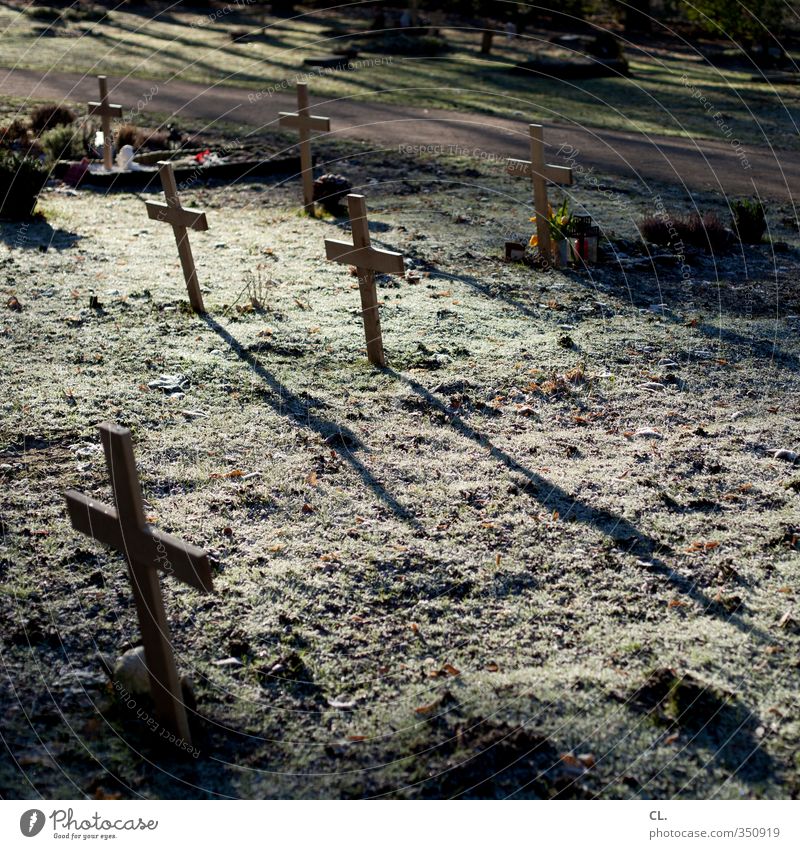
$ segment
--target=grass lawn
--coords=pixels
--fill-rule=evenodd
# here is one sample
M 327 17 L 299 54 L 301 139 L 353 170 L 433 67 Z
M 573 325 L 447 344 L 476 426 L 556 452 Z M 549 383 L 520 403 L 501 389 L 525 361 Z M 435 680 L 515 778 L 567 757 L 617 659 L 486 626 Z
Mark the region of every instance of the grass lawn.
M 777 448 L 797 449 L 800 336 L 797 245 L 761 245 L 716 256 L 690 251 L 687 279 L 667 251 L 651 262 L 636 241 L 632 221 L 648 207 L 637 186 L 620 179 L 602 190 L 576 186 L 574 200 L 589 209 L 613 241 L 596 268 L 543 273 L 501 261 L 503 239 L 529 230 L 527 186 L 509 180 L 500 164 L 393 156 L 319 145 L 368 197 L 374 243 L 403 252 L 419 280 L 379 279 L 388 369 L 374 370 L 365 362 L 357 286 L 347 268 L 324 261 L 323 240 L 347 231 L 347 219 L 299 217 L 297 181 L 188 188 L 183 202 L 208 210 L 210 230 L 192 237 L 209 316 L 188 313 L 172 233 L 147 217 L 139 194 L 51 189 L 42 198 L 47 222 L 0 226 L 3 304 L 16 295 L 22 310 L 2 309 L 0 347 L 6 368 L 0 444 L 0 635 L 6 684 L 0 691 L 4 757 L 0 759 L 0 795 L 171 797 L 395 796 L 785 798 L 799 792 L 798 777 L 798 468 L 773 456 Z M 97 655 L 118 656 L 138 637 L 128 579 L 119 557 L 70 530 L 60 492 L 71 486 L 108 501 L 111 494 L 95 425 L 108 418 L 131 427 L 150 520 L 214 553 L 216 594 L 206 597 L 166 579 L 163 584 L 178 663 L 193 678 L 199 706 L 196 761 L 166 754 L 114 697 Z M 170 396 L 147 385 L 164 373 L 185 375 L 185 393 Z M 261 282 L 260 305 L 250 305 L 246 287 Z M 791 238 L 776 210 L 773 239 Z

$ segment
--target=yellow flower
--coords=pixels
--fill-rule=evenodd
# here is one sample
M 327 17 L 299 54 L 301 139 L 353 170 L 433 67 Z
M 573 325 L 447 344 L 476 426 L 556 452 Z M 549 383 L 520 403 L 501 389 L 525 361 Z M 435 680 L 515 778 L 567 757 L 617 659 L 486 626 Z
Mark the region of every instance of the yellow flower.
M 538 245 L 538 238 L 537 234 L 533 234 L 530 239 L 529 244 L 530 247 L 537 247 Z

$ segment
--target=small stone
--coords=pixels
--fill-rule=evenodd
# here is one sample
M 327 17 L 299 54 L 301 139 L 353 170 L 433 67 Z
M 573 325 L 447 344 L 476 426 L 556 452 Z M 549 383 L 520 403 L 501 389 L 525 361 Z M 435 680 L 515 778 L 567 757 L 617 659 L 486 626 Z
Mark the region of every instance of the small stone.
M 786 449 L 779 449 L 773 452 L 773 458 L 794 464 L 800 460 L 800 455 L 796 452 Z
M 656 439 L 664 439 L 664 435 L 652 428 L 641 428 L 636 431 L 634 435 L 638 437 Z
M 116 662 L 113 669 L 113 680 L 120 687 L 132 695 L 150 695 L 150 682 L 145 657 L 144 646 L 139 647 L 126 651 Z
M 657 392 L 666 391 L 666 387 L 663 383 L 652 381 L 651 381 L 637 385 L 640 389 L 651 392 Z
M 148 383 L 148 388 L 161 390 L 167 394 L 171 394 L 180 393 L 187 388 L 189 383 L 188 378 L 181 374 L 172 375 L 164 374 Z

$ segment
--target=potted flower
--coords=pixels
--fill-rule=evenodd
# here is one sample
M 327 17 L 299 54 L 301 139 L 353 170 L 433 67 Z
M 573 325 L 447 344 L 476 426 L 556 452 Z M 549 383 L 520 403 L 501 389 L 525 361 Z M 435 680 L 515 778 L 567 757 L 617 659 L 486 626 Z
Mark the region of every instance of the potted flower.
M 568 199 L 565 197 L 561 205 L 555 209 L 548 203 L 548 223 L 550 235 L 551 247 L 553 255 L 550 259 L 556 267 L 566 265 L 570 258 L 569 243 L 567 233 L 572 221 L 572 214 L 569 210 Z M 533 248 L 538 248 L 538 233 L 533 233 L 528 244 Z M 537 217 L 533 216 L 530 221 L 535 223 Z

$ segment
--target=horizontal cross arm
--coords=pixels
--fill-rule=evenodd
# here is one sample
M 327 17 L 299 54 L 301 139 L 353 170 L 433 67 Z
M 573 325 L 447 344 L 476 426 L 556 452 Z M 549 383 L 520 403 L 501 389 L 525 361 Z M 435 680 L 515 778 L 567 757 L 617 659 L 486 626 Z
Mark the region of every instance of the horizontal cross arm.
M 68 490 L 65 494 L 70 518 L 74 528 L 91 537 L 114 548 L 131 560 L 158 569 L 204 592 L 212 591 L 213 585 L 207 553 L 198 547 L 147 526 L 126 531 L 121 524 L 116 510 L 73 490 Z
M 544 178 L 554 183 L 561 185 L 572 185 L 572 168 L 565 166 L 561 166 L 546 164 Z M 531 177 L 536 173 L 533 168 L 530 161 L 515 159 L 508 159 L 507 173 L 513 176 L 518 176 Z
M 296 129 L 306 129 L 315 131 L 326 132 L 330 132 L 330 119 L 326 117 L 316 116 L 301 116 L 294 113 L 289 113 L 281 112 L 280 115 L 279 125 L 287 128 Z
M 205 231 L 209 230 L 205 212 L 196 209 L 173 207 L 165 203 L 156 201 L 147 201 L 146 208 L 150 219 L 166 222 L 174 226 L 181 226 L 197 231 Z
M 113 508 L 98 502 L 74 490 L 67 490 L 64 494 L 66 499 L 68 511 L 72 526 L 77 530 L 93 538 L 118 550 L 122 551 L 124 546 L 122 531 L 117 511 Z
M 404 259 L 401 253 L 369 247 L 356 248 L 352 244 L 337 240 L 325 239 L 326 259 L 382 273 L 393 274 L 402 274 L 404 270 Z
M 122 117 L 123 113 L 123 107 L 119 104 L 104 104 L 101 102 L 91 101 L 88 102 L 89 114 L 95 115 L 96 114 L 102 115 L 107 114 L 111 116 Z

